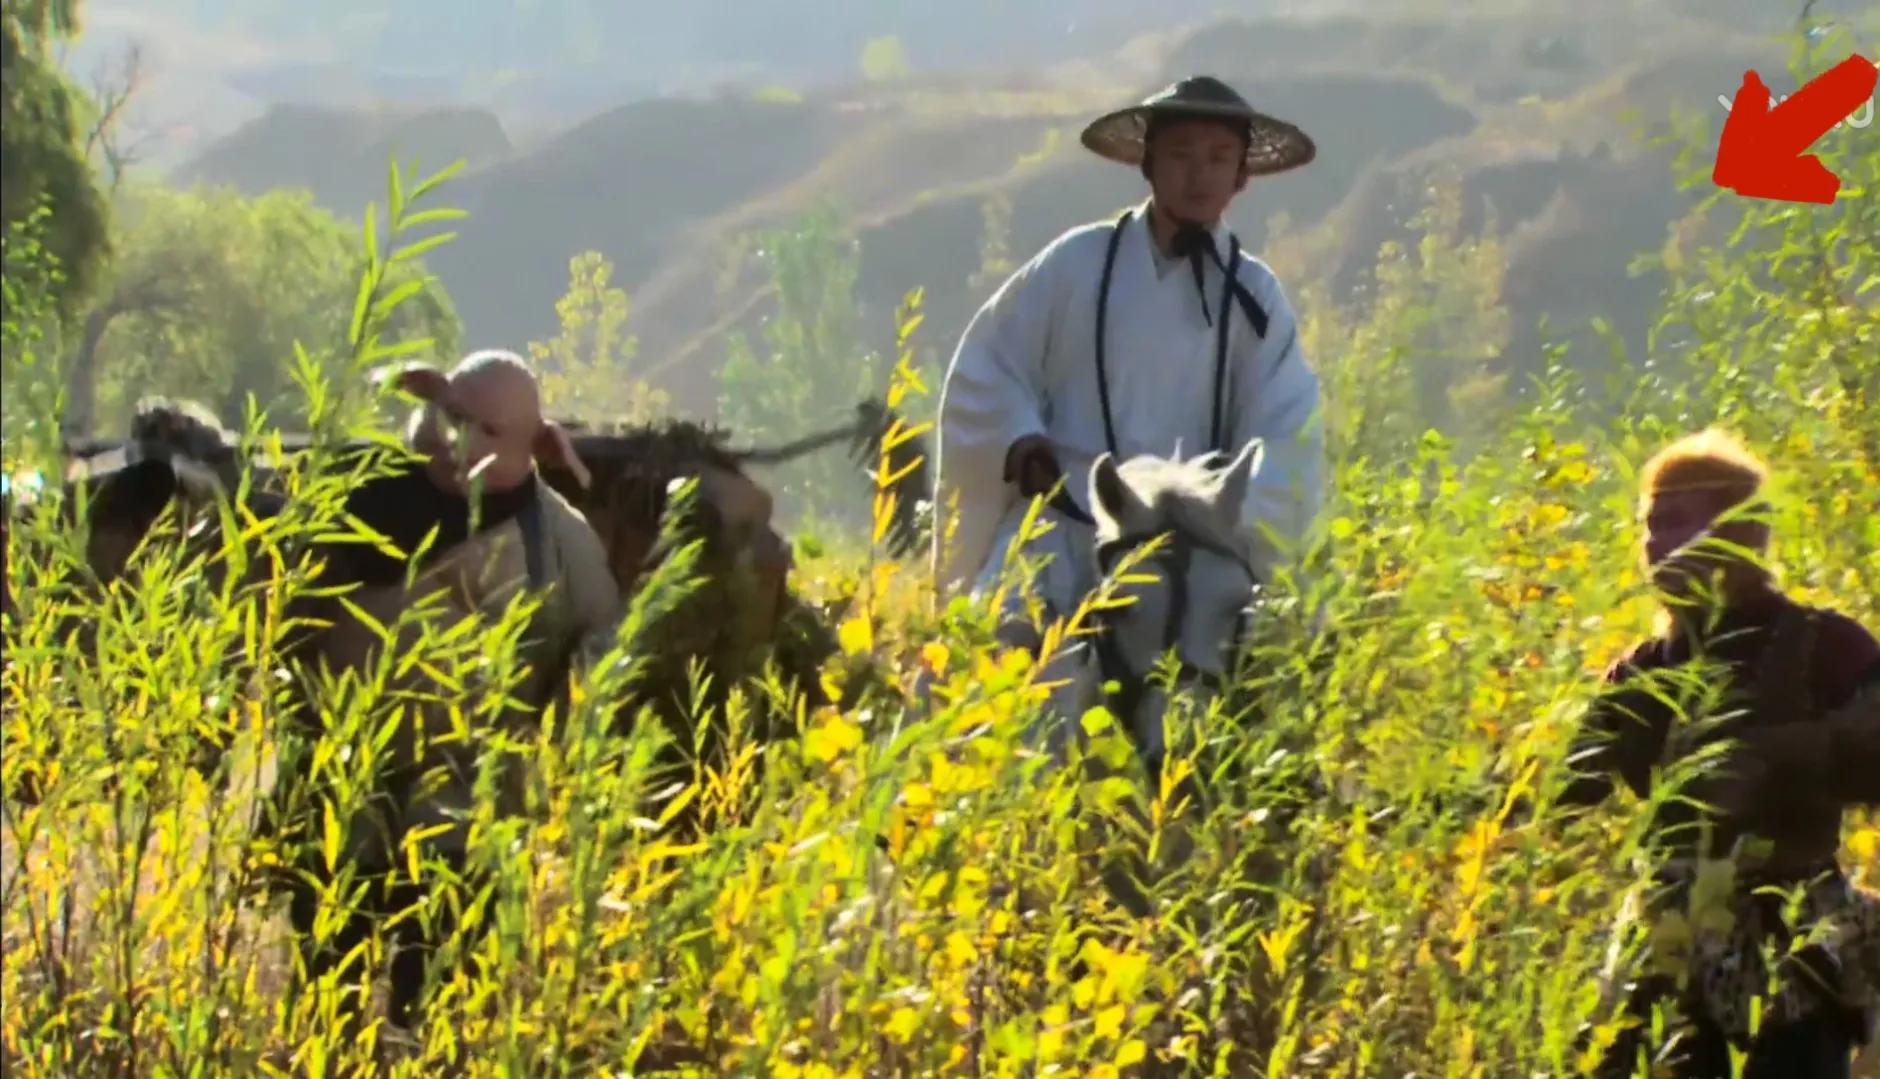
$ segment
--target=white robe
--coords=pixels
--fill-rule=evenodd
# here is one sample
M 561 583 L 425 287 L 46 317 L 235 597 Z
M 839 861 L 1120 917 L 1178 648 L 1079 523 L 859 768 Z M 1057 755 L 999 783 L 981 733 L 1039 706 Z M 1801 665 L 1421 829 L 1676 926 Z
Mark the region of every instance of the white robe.
M 1113 220 L 1070 230 L 1021 267 L 979 311 L 963 335 L 943 385 L 940 408 L 934 557 L 937 583 L 945 593 L 968 587 L 978 596 L 996 584 L 1029 505 L 1002 477 L 1006 450 L 1019 436 L 1044 433 L 1054 444 L 1069 495 L 1088 512 L 1088 474 L 1094 461 L 1107 447 L 1095 363 L 1096 308 Z M 1268 315 L 1267 335 L 1260 337 L 1237 301 L 1222 313 L 1222 270 L 1204 258 L 1207 311 L 1216 320 L 1231 316 L 1223 410 L 1223 447 L 1230 453 L 1259 437 L 1266 446 L 1242 509 L 1259 575 L 1271 581 L 1287 554 L 1261 531 L 1270 527 L 1284 545 L 1296 545 L 1321 507 L 1324 465 L 1318 381 L 1298 345 L 1296 317 L 1275 275 L 1263 261 L 1242 251 L 1236 277 Z M 1138 206 L 1121 237 L 1108 301 L 1105 365 L 1120 458 L 1145 453 L 1192 457 L 1210 448 L 1217 341 L 1188 263 L 1164 263 Z M 1025 551 L 1049 557 L 1038 577 L 1039 593 L 1056 615 L 1067 616 L 1097 583 L 1090 557 L 1091 529 L 1046 510 L 1053 529 Z M 1218 226 L 1212 234 L 1221 262 L 1229 255 L 1230 232 Z

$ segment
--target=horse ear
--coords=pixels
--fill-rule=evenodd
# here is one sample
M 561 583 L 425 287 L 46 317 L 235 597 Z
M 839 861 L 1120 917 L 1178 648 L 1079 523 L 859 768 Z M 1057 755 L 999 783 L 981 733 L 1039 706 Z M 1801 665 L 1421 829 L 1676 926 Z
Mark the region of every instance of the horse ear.
M 537 462 L 566 470 L 573 476 L 580 487 L 585 490 L 591 485 L 591 475 L 580 458 L 567 431 L 554 421 L 544 420 L 535 437 L 532 449 Z
M 1245 499 L 1251 475 L 1264 457 L 1264 443 L 1258 438 L 1249 441 L 1223 471 L 1219 484 L 1216 506 L 1223 512 L 1231 516 L 1237 516 Z
M 1137 518 L 1144 508 L 1140 500 L 1124 481 L 1113 455 L 1106 452 L 1097 458 L 1093 465 L 1090 483 L 1090 503 L 1112 521 L 1127 527 L 1129 522 Z

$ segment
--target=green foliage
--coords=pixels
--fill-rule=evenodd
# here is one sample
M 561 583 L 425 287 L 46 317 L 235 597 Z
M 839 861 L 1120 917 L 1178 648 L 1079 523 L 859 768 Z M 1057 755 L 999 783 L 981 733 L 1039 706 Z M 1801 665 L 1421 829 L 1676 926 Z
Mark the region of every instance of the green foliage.
M 854 299 L 859 257 L 855 241 L 844 230 L 836 210 L 826 206 L 805 215 L 792 226 L 757 238 L 757 256 L 768 264 L 778 307 L 762 330 L 766 354 L 760 354 L 741 334 L 732 339 L 719 374 L 721 418 L 745 443 L 781 442 L 849 418 L 855 402 L 882 389 L 887 368 L 880 354 L 866 347 Z M 858 484 L 854 464 L 839 453 L 821 453 L 785 465 L 766 481 L 778 492 L 777 505 L 782 514 L 801 513 L 805 519 L 847 520 L 859 524 L 868 520 L 865 485 Z
M 270 422 L 290 427 L 305 420 L 291 382 L 297 345 L 317 364 L 332 363 L 346 353 L 349 310 L 360 274 L 359 231 L 317 207 L 306 192 L 276 191 L 252 199 L 226 189 L 179 190 L 142 183 L 126 189 L 118 219 L 117 254 L 98 301 L 89 308 L 70 368 L 73 427 L 119 429 L 135 399 L 153 393 L 204 399 L 230 423 L 244 415 L 250 400 L 270 412 Z M 433 341 L 422 358 L 450 363 L 461 345 L 461 325 L 448 298 L 415 257 L 389 267 L 388 287 L 412 293 L 386 328 L 390 334 Z
M 1391 459 L 1413 451 L 1423 432 L 1435 427 L 1468 447 L 1480 444 L 1506 416 L 1507 376 L 1499 371 L 1509 339 L 1509 315 L 1501 296 L 1506 262 L 1491 217 L 1481 237 L 1462 236 L 1459 186 L 1435 181 L 1425 189 L 1426 202 L 1410 219 L 1419 241 L 1410 249 L 1391 241 L 1379 249 L 1366 302 L 1360 310 L 1344 309 L 1329 301 L 1327 286 L 1320 282 L 1298 281 L 1296 307 L 1312 314 L 1302 324 L 1302 345 L 1321 371 L 1333 457 Z M 1281 236 L 1282 252 L 1295 239 Z
M 75 35 L 79 29 L 75 0 L 5 0 L 4 17 L 13 24 L 22 40 L 40 45 L 56 39 L 66 39 Z
M 976 299 L 980 304 L 1018 268 L 1009 249 L 1010 233 L 1011 201 L 1009 193 L 1000 188 L 982 202 L 982 228 L 980 244 L 980 266 L 968 281 Z
M 757 103 L 779 105 L 800 105 L 806 100 L 800 92 L 788 86 L 780 84 L 767 84 L 756 89 L 752 94 L 752 100 Z
M 860 68 L 864 78 L 871 82 L 889 82 L 901 80 L 911 72 L 911 67 L 904 44 L 897 35 L 887 35 L 869 40 L 862 48 L 860 56 Z
M 52 58 L 52 47 L 76 31 L 76 12 L 73 0 L 7 0 L 0 12 L 0 228 L 0 258 L 11 272 L 12 260 L 4 241 L 42 202 L 54 210 L 48 227 L 36 243 L 57 257 L 63 269 L 56 300 L 63 314 L 86 295 L 107 254 L 108 211 L 86 159 L 75 118 L 83 97 L 58 70 Z
M 57 299 L 62 278 L 57 258 L 40 243 L 50 211 L 43 203 L 37 212 L 17 224 L 6 226 L 6 272 L 0 275 L 0 384 L 6 388 L 0 399 L 0 439 L 4 439 L 4 471 L 10 475 L 15 460 L 49 460 L 59 441 L 57 418 L 61 413 L 63 379 L 60 374 Z
M 632 373 L 638 342 L 626 329 L 630 308 L 626 292 L 611 283 L 614 266 L 604 255 L 589 250 L 570 259 L 568 289 L 556 305 L 560 331 L 551 340 L 530 342 L 527 350 L 541 381 L 545 412 L 557 418 L 594 423 L 645 424 L 668 411 L 669 396 Z
M 332 439 L 360 432 L 375 403 L 360 391 L 370 368 L 413 354 L 413 345 L 385 341 L 392 319 L 416 296 L 390 272 L 408 264 L 424 241 L 381 252 L 368 214 L 364 264 L 343 349 L 325 368 L 301 354 L 293 371 L 317 440 L 313 455 L 281 477 L 292 499 L 286 513 L 263 523 L 232 504 L 207 509 L 208 544 L 179 544 L 185 521 L 168 515 L 155 526 L 134 571 L 105 588 L 87 587 L 78 538 L 59 522 L 57 490 L 42 492 L 8 522 L 6 653 L 5 757 L 0 772 L 6 804 L 7 916 L 5 1058 L 8 1074 L 173 1071 L 256 1074 L 259 1028 L 274 1026 L 268 1010 L 253 1008 L 252 960 L 268 954 L 248 905 L 276 847 L 253 831 L 264 759 L 293 760 L 310 750 L 309 783 L 289 790 L 283 806 L 314 819 L 356 806 L 406 705 L 391 685 L 395 649 L 363 685 L 321 686 L 312 709 L 331 725 L 307 747 L 288 721 L 282 686 L 248 676 L 280 667 L 290 613 L 314 595 L 304 547 L 313 537 L 367 540 L 338 515 L 345 493 L 375 465 L 332 467 Z M 419 639 L 440 662 L 487 669 L 490 650 L 514 643 L 521 610 L 475 641 Z M 393 241 L 440 212 L 408 213 L 395 171 L 386 232 Z M 280 1015 L 281 1030 L 315 1029 L 319 1003 L 310 994 Z M 16 458 L 9 424 L 8 469 L 50 465 L 49 446 Z M 321 898 L 327 925 L 350 897 L 336 888 Z M 315 1039 L 307 1052 L 337 1055 L 355 1048 Z M 174 940 L 157 959 L 148 947 L 166 935 Z M 413 186 L 410 198 L 423 198 L 435 178 Z M 15 800 L 28 789 L 41 795 L 28 805 Z M 123 883 L 97 887 L 100 872 Z M 66 634 L 81 626 L 85 647 Z

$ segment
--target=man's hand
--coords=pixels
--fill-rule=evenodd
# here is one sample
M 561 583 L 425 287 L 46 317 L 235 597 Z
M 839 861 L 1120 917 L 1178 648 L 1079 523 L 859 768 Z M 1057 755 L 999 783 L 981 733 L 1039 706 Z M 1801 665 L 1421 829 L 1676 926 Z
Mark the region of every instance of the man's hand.
M 1012 443 L 1006 455 L 1004 477 L 1005 482 L 1016 482 L 1022 495 L 1028 498 L 1048 495 L 1061 478 L 1062 472 L 1050 442 L 1045 436 L 1035 434 L 1021 437 Z

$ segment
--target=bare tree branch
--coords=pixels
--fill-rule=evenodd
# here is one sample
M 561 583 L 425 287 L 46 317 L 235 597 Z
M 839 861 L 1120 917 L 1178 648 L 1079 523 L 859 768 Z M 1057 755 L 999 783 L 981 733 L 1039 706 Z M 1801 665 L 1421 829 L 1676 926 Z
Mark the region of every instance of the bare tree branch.
M 125 143 L 122 137 L 127 107 L 142 84 L 143 75 L 142 48 L 140 43 L 133 42 L 126 47 L 115 73 L 102 64 L 91 79 L 91 94 L 98 108 L 97 115 L 85 134 L 84 147 L 87 158 L 97 156 L 102 158 L 109 189 L 116 191 L 124 172 L 138 161 L 138 145 Z

